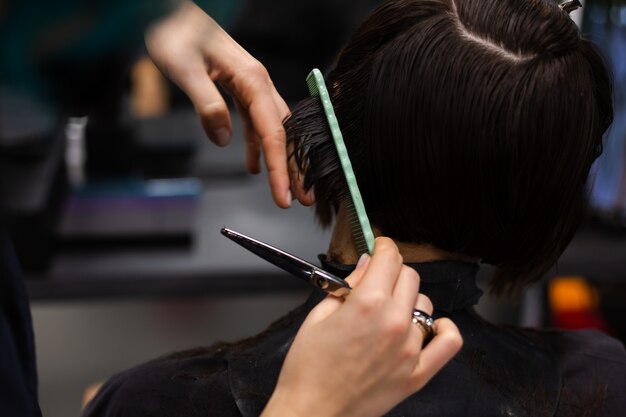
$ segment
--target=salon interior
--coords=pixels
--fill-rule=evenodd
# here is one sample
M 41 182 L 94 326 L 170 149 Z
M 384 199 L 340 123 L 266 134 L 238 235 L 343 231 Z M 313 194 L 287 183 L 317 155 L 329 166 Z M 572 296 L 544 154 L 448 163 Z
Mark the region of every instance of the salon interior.
M 314 263 L 325 249 L 331 233 L 313 222 L 313 210 L 295 203 L 290 210 L 277 209 L 270 196 L 266 174 L 250 175 L 246 170 L 242 122 L 233 109 L 233 138 L 229 147 L 219 148 L 208 141 L 188 98 L 159 72 L 142 47 L 109 51 L 86 71 L 71 58 L 59 58 L 47 69 L 65 94 L 96 101 L 87 112 L 74 112 L 0 84 L 0 203 L 10 219 L 10 232 L 31 301 L 39 372 L 39 395 L 43 414 L 50 417 L 77 415 L 92 389 L 115 373 L 168 352 L 240 339 L 254 334 L 306 299 L 311 287 L 223 237 L 219 231 L 226 225 Z M 588 189 L 590 211 L 568 248 L 543 280 L 520 294 L 498 299 L 486 293 L 476 308 L 484 318 L 496 323 L 569 329 L 596 328 L 626 342 L 626 81 L 626 6 L 601 0 L 588 0 L 571 16 L 587 35 L 596 42 L 612 65 L 615 87 L 615 119 L 602 157 L 595 163 Z M 328 68 L 343 43 L 365 15 L 379 2 L 375 0 L 329 1 L 281 1 L 243 0 L 226 2 L 198 1 L 238 42 L 267 67 L 279 92 L 290 105 L 307 96 L 305 78 L 312 67 Z M 82 48 L 98 48 L 98 37 L 120 29 L 102 24 Z M 75 28 L 59 25 L 56 43 Z M 484 284 L 491 268 L 483 266 L 479 275 Z

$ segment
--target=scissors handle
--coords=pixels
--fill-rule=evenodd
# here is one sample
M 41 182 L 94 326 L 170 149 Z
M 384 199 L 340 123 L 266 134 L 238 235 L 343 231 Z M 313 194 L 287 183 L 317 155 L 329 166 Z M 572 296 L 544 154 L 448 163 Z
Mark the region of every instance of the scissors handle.
M 347 296 L 350 292 L 351 288 L 346 281 L 318 268 L 316 268 L 311 275 L 310 283 L 313 285 L 318 287 L 327 293 L 340 298 Z

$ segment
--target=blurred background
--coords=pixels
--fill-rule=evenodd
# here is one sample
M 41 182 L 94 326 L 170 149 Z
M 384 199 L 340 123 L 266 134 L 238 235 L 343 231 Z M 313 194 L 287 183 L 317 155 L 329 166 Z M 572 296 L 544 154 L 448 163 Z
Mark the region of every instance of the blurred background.
M 283 212 L 272 204 L 265 175 L 250 177 L 245 170 L 243 138 L 239 121 L 235 115 L 233 141 L 227 149 L 217 149 L 207 140 L 187 98 L 159 73 L 146 55 L 142 42 L 142 27 L 167 12 L 169 2 L 131 1 L 49 2 L 28 0 L 0 2 L 0 207 L 10 221 L 11 233 L 26 279 L 32 302 L 40 377 L 40 397 L 43 414 L 50 417 L 79 415 L 84 390 L 114 373 L 167 352 L 251 336 L 304 300 L 310 289 L 218 235 L 224 225 L 284 248 L 310 261 L 326 250 L 329 234 L 314 224 L 312 210 L 299 206 Z M 606 138 L 605 154 L 597 161 L 589 188 L 591 213 L 571 245 L 543 282 L 513 298 L 496 299 L 486 294 L 478 308 L 487 319 L 500 323 L 568 328 L 598 328 L 626 341 L 626 186 L 626 5 L 616 1 L 587 0 L 583 9 L 571 14 L 586 34 L 598 44 L 612 65 L 615 83 L 615 121 Z M 327 68 L 349 35 L 378 0 L 273 1 L 269 0 L 205 1 L 197 2 L 253 55 L 266 65 L 280 93 L 291 104 L 307 95 L 304 79 L 312 67 Z M 482 268 L 482 280 L 490 274 L 488 268 Z

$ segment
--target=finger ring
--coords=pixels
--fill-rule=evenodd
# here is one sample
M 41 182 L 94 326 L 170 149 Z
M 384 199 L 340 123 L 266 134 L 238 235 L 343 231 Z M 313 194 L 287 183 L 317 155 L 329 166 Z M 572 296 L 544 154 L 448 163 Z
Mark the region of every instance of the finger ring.
M 418 326 L 422 332 L 425 341 L 431 338 L 435 332 L 434 327 L 434 320 L 431 316 L 424 312 L 415 308 L 412 313 L 412 322 Z

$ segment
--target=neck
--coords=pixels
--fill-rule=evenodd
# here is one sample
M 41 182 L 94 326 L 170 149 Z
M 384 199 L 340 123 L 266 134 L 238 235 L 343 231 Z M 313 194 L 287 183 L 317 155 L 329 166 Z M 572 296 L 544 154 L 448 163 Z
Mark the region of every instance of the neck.
M 348 218 L 347 212 L 344 205 L 342 204 L 337 214 L 332 236 L 327 255 L 329 259 L 335 262 L 343 264 L 355 264 L 358 260 L 358 255 L 353 241 L 352 232 Z M 460 255 L 444 251 L 430 244 L 419 244 L 395 241 L 403 258 L 405 263 L 411 263 L 430 262 L 444 260 L 458 260 L 470 262 L 477 262 L 477 260 Z M 380 230 L 373 227 L 374 236 L 381 236 Z

